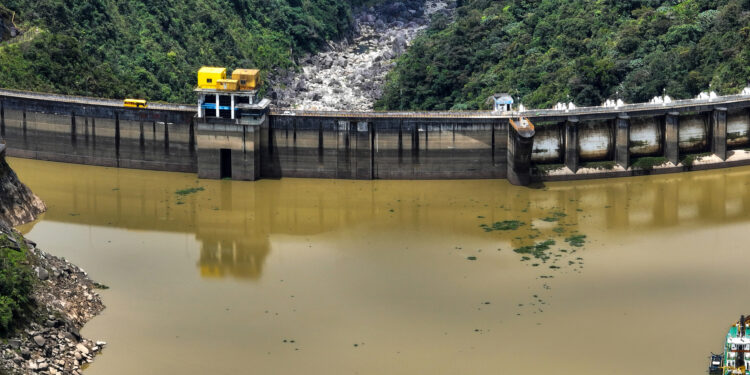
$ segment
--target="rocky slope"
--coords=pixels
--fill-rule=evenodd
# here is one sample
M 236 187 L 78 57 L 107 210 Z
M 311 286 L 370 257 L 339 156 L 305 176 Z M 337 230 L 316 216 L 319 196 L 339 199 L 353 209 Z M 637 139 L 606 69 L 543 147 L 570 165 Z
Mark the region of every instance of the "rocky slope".
M 30 189 L 20 182 L 16 174 L 10 167 L 5 160 L 4 154 L 5 144 L 0 144 L 0 223 L 4 223 L 7 226 L 14 226 L 33 221 L 40 214 L 47 209 L 41 199 L 32 193 Z
M 10 252 L 25 254 L 25 260 L 21 265 L 32 270 L 34 284 L 30 299 L 32 307 L 30 316 L 25 317 L 26 323 L 0 342 L 0 374 L 80 374 L 83 365 L 92 361 L 94 355 L 100 352 L 105 343 L 91 341 L 81 337 L 79 331 L 85 323 L 102 311 L 104 306 L 95 290 L 98 285 L 91 281 L 83 270 L 61 258 L 50 255 L 37 248 L 35 243 L 24 238 L 10 226 L 34 220 L 46 208 L 41 200 L 22 184 L 4 159 L 4 145 L 0 145 L 0 251 L 0 255 Z M 8 267 L 9 263 L 0 258 L 0 266 Z
M 355 18 L 355 33 L 353 39 L 331 44 L 328 51 L 302 58 L 300 72 L 284 72 L 272 82 L 273 89 L 269 94 L 278 108 L 284 108 L 318 110 L 350 110 L 359 111 L 372 110 L 374 102 L 381 96 L 385 76 L 395 65 L 394 59 L 404 53 L 411 42 L 419 32 L 427 27 L 432 16 L 439 12 L 450 12 L 455 6 L 455 0 L 407 0 L 364 9 L 359 11 Z

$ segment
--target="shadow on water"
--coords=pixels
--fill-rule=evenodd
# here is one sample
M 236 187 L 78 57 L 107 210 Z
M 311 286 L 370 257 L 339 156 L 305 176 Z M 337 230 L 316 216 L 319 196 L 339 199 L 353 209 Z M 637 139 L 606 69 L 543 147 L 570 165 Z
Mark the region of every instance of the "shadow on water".
M 505 181 L 361 181 L 290 179 L 247 182 L 197 180 L 193 175 L 67 165 L 64 170 L 54 163 L 11 159 L 11 163 L 30 187 L 48 203 L 49 209 L 43 220 L 144 231 L 193 233 L 201 245 L 198 267 L 202 276 L 256 280 L 261 277 L 265 260 L 270 253 L 272 238 L 278 235 L 309 236 L 363 225 L 400 232 L 405 236 L 417 231 L 433 231 L 471 237 L 487 236 L 478 226 L 477 216 L 486 221 L 518 220 L 531 223 L 556 211 L 565 213 L 567 223 L 583 231 L 592 226 L 599 227 L 614 235 L 635 229 L 649 231 L 680 225 L 697 225 L 708 226 L 736 222 L 746 222 L 750 217 L 750 168 L 744 168 L 620 179 L 539 184 L 528 188 L 511 186 Z M 176 190 L 199 186 L 206 190 L 183 196 L 175 195 Z M 543 235 L 553 236 L 553 227 L 539 228 Z M 25 232 L 31 231 L 32 225 L 19 228 Z

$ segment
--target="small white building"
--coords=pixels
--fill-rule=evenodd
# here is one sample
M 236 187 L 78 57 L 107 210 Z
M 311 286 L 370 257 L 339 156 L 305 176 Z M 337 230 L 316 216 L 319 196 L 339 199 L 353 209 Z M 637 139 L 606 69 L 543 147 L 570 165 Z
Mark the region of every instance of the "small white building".
M 494 105 L 493 110 L 495 112 L 508 112 L 512 110 L 512 106 L 514 102 L 513 98 L 509 94 L 505 93 L 498 93 L 488 98 L 488 102 L 490 102 Z

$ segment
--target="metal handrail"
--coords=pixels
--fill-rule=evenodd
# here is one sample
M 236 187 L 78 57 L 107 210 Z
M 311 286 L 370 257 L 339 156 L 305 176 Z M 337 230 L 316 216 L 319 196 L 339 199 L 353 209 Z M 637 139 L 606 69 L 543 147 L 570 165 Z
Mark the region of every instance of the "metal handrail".
M 533 118 L 606 114 L 613 114 L 657 110 L 663 110 L 667 111 L 703 105 L 722 105 L 746 102 L 750 105 L 750 95 L 740 95 L 718 96 L 712 99 L 691 99 L 675 100 L 669 103 L 647 103 L 627 104 L 617 107 L 584 107 L 563 110 L 553 109 L 536 109 L 521 111 L 502 112 L 482 111 L 391 111 L 385 112 L 369 111 L 324 111 L 302 110 L 275 108 L 270 111 L 271 115 L 280 116 L 373 118 L 446 118 L 469 119 L 475 118 L 490 119 L 503 119 L 516 118 L 520 116 Z M 0 89 L 0 96 L 24 98 L 38 100 L 48 100 L 66 103 L 113 107 L 122 107 L 124 101 L 120 100 L 25 91 L 20 90 Z M 196 112 L 196 106 L 188 104 L 149 103 L 148 109 L 184 112 Z
M 0 96 L 13 97 L 38 100 L 48 100 L 66 103 L 89 105 L 115 107 L 123 107 L 123 100 L 111 99 L 106 99 L 90 97 L 58 94 L 33 92 L 27 91 L 7 89 L 0 89 Z M 184 112 L 197 112 L 194 105 L 181 104 L 149 103 L 148 108 L 153 109 Z

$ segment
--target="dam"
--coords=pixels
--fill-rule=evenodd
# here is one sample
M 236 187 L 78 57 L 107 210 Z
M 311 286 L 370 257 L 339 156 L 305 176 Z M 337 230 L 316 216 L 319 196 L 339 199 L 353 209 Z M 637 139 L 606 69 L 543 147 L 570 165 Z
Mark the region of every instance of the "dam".
M 247 180 L 289 177 L 352 179 L 509 179 L 513 184 L 525 185 L 535 181 L 569 180 L 689 171 L 750 164 L 750 107 L 750 95 L 734 95 L 705 99 L 680 100 L 657 104 L 649 103 L 624 105 L 619 107 L 588 107 L 566 110 L 531 110 L 520 112 L 330 112 L 270 110 L 257 108 L 241 111 L 238 119 L 197 117 L 198 108 L 190 105 L 151 104 L 146 109 L 124 108 L 121 101 L 6 90 L 0 90 L 0 137 L 7 142 L 7 156 L 90 165 L 198 173 L 199 178 Z M 519 119 L 524 119 L 529 123 L 519 127 Z

